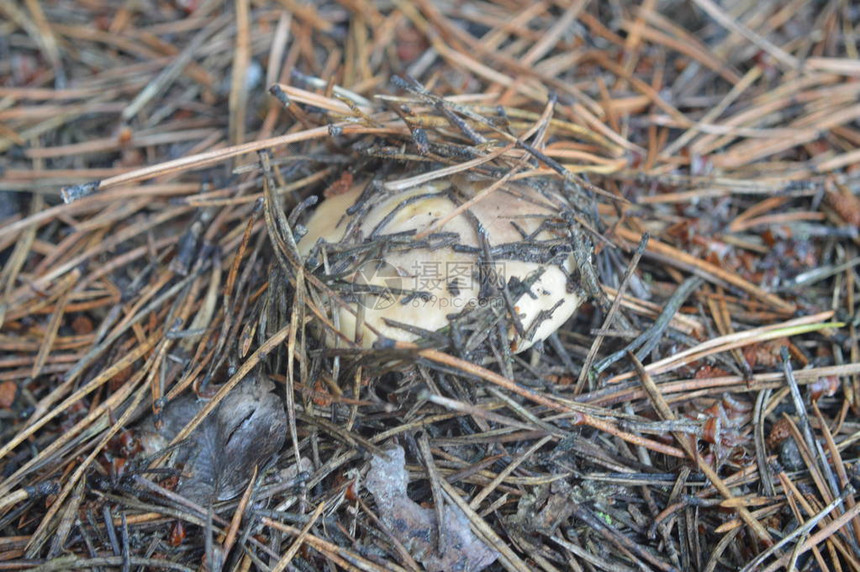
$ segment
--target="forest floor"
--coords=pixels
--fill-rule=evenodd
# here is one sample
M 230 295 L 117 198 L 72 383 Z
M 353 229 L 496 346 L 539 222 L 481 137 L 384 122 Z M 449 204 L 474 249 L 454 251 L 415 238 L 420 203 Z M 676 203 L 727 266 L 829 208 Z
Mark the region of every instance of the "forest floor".
M 0 6 L 0 570 L 584 570 L 591 571 L 860 570 L 860 54 L 860 8 L 850 1 L 646 0 L 443 1 L 155 0 L 27 0 Z M 315 197 L 332 197 L 358 185 L 406 187 L 459 173 L 499 181 L 545 179 L 579 199 L 558 218 L 577 228 L 569 245 L 587 300 L 555 334 L 522 353 L 512 353 L 505 335 L 519 322 L 509 311 L 462 314 L 442 331 L 364 347 L 345 338 L 332 350 L 336 309 L 356 301 L 348 280 L 295 247 Z

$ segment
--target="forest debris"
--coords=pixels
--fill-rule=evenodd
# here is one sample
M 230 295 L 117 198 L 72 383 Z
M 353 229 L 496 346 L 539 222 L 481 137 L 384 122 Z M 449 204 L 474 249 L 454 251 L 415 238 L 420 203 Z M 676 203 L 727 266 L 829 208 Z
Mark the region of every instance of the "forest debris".
M 825 200 L 829 206 L 831 206 L 846 223 L 855 227 L 860 227 L 860 198 L 843 187 L 839 191 L 831 190 L 825 192 Z
M 662 261 L 699 274 L 711 281 L 719 283 L 723 282 L 744 291 L 779 311 L 785 313 L 791 313 L 796 309 L 795 305 L 753 284 L 734 273 L 728 271 L 716 265 L 700 259 L 661 241 L 653 239 L 648 242 L 647 248 L 650 255 Z M 620 238 L 633 242 L 639 242 L 642 237 L 635 232 L 622 227 L 616 227 L 616 233 Z
M 180 442 L 170 462 L 182 468 L 182 474 L 178 487 L 179 493 L 201 504 L 208 502 L 233 498 L 245 488 L 256 467 L 264 466 L 283 445 L 286 437 L 286 416 L 281 399 L 274 392 L 274 383 L 266 376 L 259 374 L 246 377 L 191 434 L 187 440 Z M 167 404 L 161 415 L 147 418 L 137 429 L 146 456 L 161 453 L 170 442 L 204 406 L 206 401 L 187 394 Z
M 519 528 L 524 534 L 521 539 L 535 546 L 539 546 L 538 533 L 552 538 L 560 526 L 575 512 L 577 500 L 576 496 L 580 494 L 566 481 L 558 480 L 537 487 L 534 492 L 523 495 L 517 505 L 517 512 L 509 518 L 509 522 Z
M 13 381 L 5 381 L 0 384 L 0 409 L 7 409 L 13 405 L 17 393 L 17 384 Z
M 405 453 L 402 447 L 397 446 L 386 451 L 388 459 L 376 454 L 371 461 L 371 468 L 367 475 L 365 485 L 375 499 L 381 520 L 391 532 L 427 570 L 443 572 L 457 570 L 478 572 L 491 564 L 499 557 L 497 553 L 476 537 L 469 527 L 469 520 L 458 507 L 446 504 L 444 508 L 445 521 L 442 527 L 437 527 L 435 512 L 432 508 L 424 508 L 407 496 L 408 474 L 405 467 Z M 437 552 L 435 539 L 437 530 L 444 530 L 445 537 L 440 544 L 445 547 L 441 554 Z
M 419 435 L 425 480 L 409 486 L 409 497 L 446 525 L 447 505 L 460 507 L 476 537 L 498 554 L 491 570 L 588 570 L 858 569 L 858 409 L 860 402 L 858 231 L 860 200 L 858 11 L 846 1 L 725 3 L 710 0 L 521 2 L 320 0 L 308 11 L 295 0 L 211 1 L 171 0 L 145 11 L 126 2 L 1 2 L 0 89 L 0 382 L 17 389 L 12 406 L 0 408 L 0 558 L 7 569 L 160 568 L 262 568 L 396 570 L 421 568 L 360 496 L 353 476 L 396 434 L 412 456 Z M 342 276 L 299 263 L 279 267 L 280 242 L 302 236 L 302 209 L 374 180 L 388 190 L 438 181 L 447 172 L 495 181 L 553 177 L 598 202 L 575 218 L 592 244 L 599 304 L 585 304 L 545 343 L 513 357 L 492 313 L 457 320 L 449 335 L 369 348 L 326 348 L 312 332 L 337 330 L 338 302 L 352 292 Z M 271 374 L 293 420 L 294 445 L 248 486 L 248 503 L 221 503 L 209 520 L 197 504 L 172 491 L 193 463 L 177 464 L 241 380 L 258 369 Z M 172 467 L 141 467 L 125 412 L 161 408 L 161 397 L 206 391 L 204 381 L 233 367 L 236 372 L 171 440 Z M 654 420 L 652 400 L 621 359 L 598 375 L 590 365 L 624 348 L 644 332 L 661 334 L 642 361 L 676 420 Z M 788 344 L 812 439 L 807 439 L 776 350 Z M 729 501 L 670 438 L 697 435 L 696 455 L 732 492 Z M 667 313 L 674 292 L 694 275 L 710 283 Z M 769 550 L 735 508 L 746 509 L 778 542 Z M 643 236 L 651 237 L 645 255 L 631 264 L 631 248 Z M 261 69 L 272 92 L 249 81 Z M 435 224 L 411 238 L 430 240 Z

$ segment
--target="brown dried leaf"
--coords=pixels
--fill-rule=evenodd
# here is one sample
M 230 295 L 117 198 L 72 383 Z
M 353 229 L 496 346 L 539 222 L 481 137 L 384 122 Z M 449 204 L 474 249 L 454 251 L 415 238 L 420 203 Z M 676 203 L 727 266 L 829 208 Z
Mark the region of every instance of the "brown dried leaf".
M 10 408 L 14 401 L 17 393 L 17 384 L 13 381 L 6 381 L 0 384 L 0 409 L 6 409 Z
M 841 192 L 829 191 L 825 193 L 825 201 L 845 222 L 854 226 L 860 227 L 860 197 L 854 195 L 849 192 Z

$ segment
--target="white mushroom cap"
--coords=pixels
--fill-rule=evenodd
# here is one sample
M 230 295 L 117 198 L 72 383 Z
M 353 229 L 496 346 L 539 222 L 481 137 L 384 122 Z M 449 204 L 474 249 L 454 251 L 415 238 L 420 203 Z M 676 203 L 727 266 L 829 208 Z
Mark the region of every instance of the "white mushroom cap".
M 363 312 L 363 326 L 359 332 L 361 345 L 368 347 L 378 338 L 374 331 L 393 340 L 413 341 L 416 334 L 385 323 L 384 318 L 432 331 L 448 326 L 448 316 L 477 305 L 490 303 L 480 277 L 493 273 L 510 286 L 514 309 L 526 337 L 522 337 L 512 323 L 508 335 L 513 352 L 521 352 L 554 333 L 575 311 L 583 299 L 568 279 L 574 263 L 571 255 L 553 264 L 542 263 L 534 253 L 536 247 L 545 253 L 552 244 L 567 245 L 569 233 L 559 217 L 559 206 L 566 203 L 555 192 L 543 194 L 528 184 L 514 183 L 500 187 L 429 234 L 430 244 L 413 239 L 491 183 L 472 180 L 462 176 L 395 192 L 357 187 L 323 201 L 306 222 L 308 232 L 298 243 L 300 252 L 307 257 L 319 240 L 342 248 L 357 247 L 378 236 L 392 239 L 378 257 L 371 256 L 345 278 L 356 285 L 370 285 L 391 290 L 391 294 L 364 293 L 361 307 L 338 309 L 338 330 L 350 340 L 356 340 L 357 313 Z M 477 226 L 483 227 L 487 245 L 494 252 L 492 264 L 484 262 Z

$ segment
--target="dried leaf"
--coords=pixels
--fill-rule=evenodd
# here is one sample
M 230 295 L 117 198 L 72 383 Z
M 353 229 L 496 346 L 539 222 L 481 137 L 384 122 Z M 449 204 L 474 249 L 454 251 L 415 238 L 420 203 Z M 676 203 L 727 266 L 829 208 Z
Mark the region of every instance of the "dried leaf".
M 255 466 L 264 466 L 283 445 L 286 437 L 286 416 L 281 399 L 273 392 L 274 384 L 267 376 L 255 375 L 247 378 L 225 397 L 216 410 L 179 446 L 171 462 L 181 464 L 183 475 L 177 488 L 180 493 L 195 501 L 225 500 L 236 496 L 245 488 Z M 156 429 L 156 418 L 150 417 L 139 426 L 139 433 L 145 454 L 150 455 L 162 450 L 204 405 L 205 401 L 192 396 L 183 396 L 168 404 L 161 415 L 162 429 Z
M 476 537 L 469 527 L 469 520 L 459 508 L 449 505 L 444 506 L 444 522 L 441 528 L 446 532 L 442 544 L 445 548 L 441 554 L 437 553 L 435 538 L 437 529 L 435 511 L 431 508 L 423 508 L 407 496 L 408 474 L 405 468 L 405 452 L 400 446 L 386 451 L 390 460 L 374 455 L 365 485 L 375 499 L 381 520 L 417 561 L 423 564 L 428 571 L 479 571 L 490 565 L 498 558 L 498 554 Z

